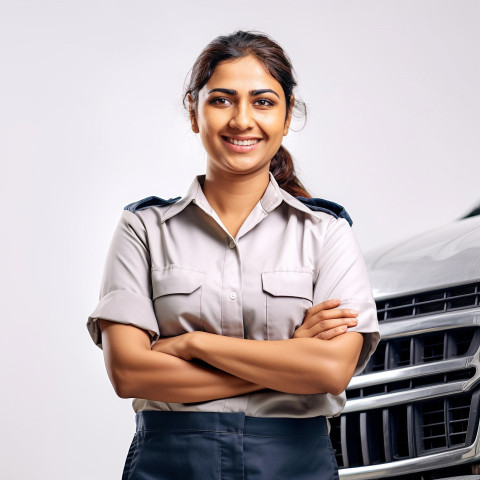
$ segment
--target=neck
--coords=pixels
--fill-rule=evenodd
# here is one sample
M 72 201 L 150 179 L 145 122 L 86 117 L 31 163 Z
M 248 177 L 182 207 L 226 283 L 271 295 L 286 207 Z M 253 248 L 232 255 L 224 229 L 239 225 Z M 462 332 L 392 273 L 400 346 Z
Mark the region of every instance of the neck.
M 207 169 L 203 190 L 205 196 L 213 209 L 222 221 L 231 235 L 235 237 L 240 227 L 246 218 L 258 202 L 262 197 L 269 183 L 269 173 L 267 169 L 248 175 L 240 175 L 236 174 L 231 176 L 219 174 L 209 169 Z

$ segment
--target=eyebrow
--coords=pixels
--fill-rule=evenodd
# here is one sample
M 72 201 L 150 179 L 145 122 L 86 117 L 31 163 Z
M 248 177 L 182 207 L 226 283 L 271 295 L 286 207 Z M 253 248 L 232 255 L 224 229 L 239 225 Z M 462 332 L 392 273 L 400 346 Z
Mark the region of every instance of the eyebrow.
M 234 90 L 235 89 L 218 88 L 214 88 L 209 91 L 208 94 L 215 93 L 213 92 L 218 92 L 233 96 L 234 96 L 238 95 L 238 91 Z M 271 93 L 275 94 L 279 99 L 280 97 L 277 92 L 271 89 L 258 89 L 256 90 L 252 90 L 248 92 L 252 96 L 256 96 L 261 95 L 265 93 Z

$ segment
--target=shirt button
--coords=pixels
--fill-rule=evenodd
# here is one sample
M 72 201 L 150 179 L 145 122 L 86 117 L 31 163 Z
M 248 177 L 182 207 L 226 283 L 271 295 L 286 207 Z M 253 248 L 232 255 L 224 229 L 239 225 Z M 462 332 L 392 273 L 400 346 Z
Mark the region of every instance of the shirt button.
M 233 249 L 233 247 L 234 249 L 236 245 L 234 240 L 231 240 L 229 244 L 229 247 Z
M 236 292 L 232 291 L 229 293 L 229 297 L 231 300 L 235 300 L 237 299 L 237 295 Z

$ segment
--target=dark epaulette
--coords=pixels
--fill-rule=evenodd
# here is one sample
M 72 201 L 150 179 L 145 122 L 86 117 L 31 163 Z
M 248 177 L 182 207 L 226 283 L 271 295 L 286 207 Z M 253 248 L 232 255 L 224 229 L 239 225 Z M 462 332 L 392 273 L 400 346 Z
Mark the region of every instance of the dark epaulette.
M 132 203 L 124 207 L 124 210 L 130 211 L 134 213 L 139 210 L 142 210 L 150 207 L 157 206 L 164 206 L 169 205 L 175 203 L 181 199 L 181 197 L 171 198 L 167 200 L 154 196 L 150 196 L 140 200 Z
M 314 211 L 321 211 L 331 215 L 338 219 L 339 218 L 345 218 L 351 227 L 353 223 L 351 218 L 347 212 L 344 207 L 334 202 L 319 198 L 310 198 L 299 196 L 295 197 L 309 208 Z

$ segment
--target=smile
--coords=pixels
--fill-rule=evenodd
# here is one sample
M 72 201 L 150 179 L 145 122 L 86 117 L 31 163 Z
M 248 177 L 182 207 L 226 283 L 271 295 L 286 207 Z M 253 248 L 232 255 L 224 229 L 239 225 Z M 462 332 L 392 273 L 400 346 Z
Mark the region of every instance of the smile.
M 257 138 L 255 139 L 251 139 L 239 140 L 234 138 L 228 137 L 223 137 L 227 142 L 234 145 L 243 146 L 251 146 L 256 144 L 261 140 Z

